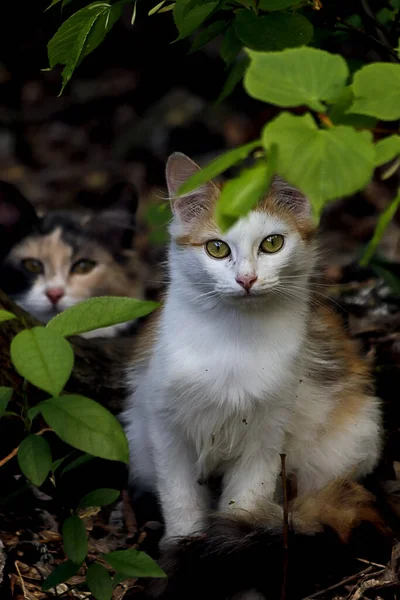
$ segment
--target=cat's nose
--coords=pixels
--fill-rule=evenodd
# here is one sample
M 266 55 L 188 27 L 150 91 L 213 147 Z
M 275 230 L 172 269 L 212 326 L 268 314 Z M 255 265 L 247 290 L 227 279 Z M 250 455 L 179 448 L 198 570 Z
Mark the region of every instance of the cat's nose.
M 57 287 L 59 288 L 50 288 L 46 290 L 46 294 L 51 303 L 55 305 L 64 295 L 64 290 L 65 289 Z
M 237 283 L 242 287 L 248 292 L 256 281 L 258 276 L 254 275 L 241 275 L 236 278 Z

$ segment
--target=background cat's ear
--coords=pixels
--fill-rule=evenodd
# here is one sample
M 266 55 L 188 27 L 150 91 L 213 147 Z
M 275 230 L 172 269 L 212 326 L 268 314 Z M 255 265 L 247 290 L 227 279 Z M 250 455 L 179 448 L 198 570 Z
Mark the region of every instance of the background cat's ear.
M 187 194 L 182 196 L 177 195 L 181 185 L 200 169 L 198 165 L 184 154 L 176 152 L 169 157 L 166 167 L 166 178 L 170 200 L 173 212 L 179 216 L 183 222 L 189 222 L 193 218 L 199 216 L 212 205 L 218 189 L 214 183 L 210 181 L 202 185 L 198 188 Z
M 283 206 L 297 217 L 301 219 L 310 219 L 312 214 L 311 206 L 309 201 L 305 195 L 296 188 L 291 185 L 279 176 L 274 176 L 271 186 L 271 191 L 273 192 L 276 202 Z
M 37 223 L 39 219 L 33 206 L 13 184 L 0 181 L 0 261 L 8 253 L 11 247 L 32 231 Z
M 138 195 L 135 187 L 130 183 L 124 182 L 120 182 L 111 187 L 107 192 L 102 195 L 97 204 L 99 208 L 99 212 L 95 215 L 87 220 L 85 224 L 85 231 L 90 235 L 101 241 L 113 254 L 117 254 L 122 250 L 130 248 L 133 241 L 135 225 L 135 215 L 138 205 Z

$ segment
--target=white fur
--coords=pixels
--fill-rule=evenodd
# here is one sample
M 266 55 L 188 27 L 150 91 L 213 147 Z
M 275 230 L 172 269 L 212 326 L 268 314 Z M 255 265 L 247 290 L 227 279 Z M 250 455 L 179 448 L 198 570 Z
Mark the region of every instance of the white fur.
M 130 374 L 131 399 L 123 417 L 130 446 L 132 479 L 142 489 L 155 490 L 161 500 L 166 526 L 165 540 L 182 535 L 189 535 L 202 527 L 209 507 L 208 489 L 201 481 L 213 472 L 223 474 L 223 487 L 220 510 L 251 511 L 261 499 L 272 499 L 279 481 L 280 452 L 286 452 L 289 470 L 297 471 L 301 492 L 317 489 L 334 477 L 345 474 L 355 466 L 359 475 L 370 470 L 376 461 L 379 448 L 379 413 L 375 399 L 348 429 L 331 436 L 323 434 L 327 419 L 335 404 L 336 388 L 317 386 L 309 376 L 314 358 L 307 350 L 307 329 L 310 316 L 309 279 L 314 267 L 315 248 L 308 246 L 296 231 L 291 230 L 286 222 L 264 212 L 252 212 L 219 238 L 229 244 L 233 254 L 223 261 L 210 258 L 202 247 L 180 247 L 173 241 L 182 231 L 182 224 L 176 215 L 171 228 L 172 240 L 169 259 L 171 280 L 162 313 L 157 343 L 145 369 Z M 263 254 L 258 249 L 265 236 L 278 233 L 286 236 L 283 248 L 275 254 Z M 249 296 L 236 281 L 236 276 L 254 274 L 258 277 Z

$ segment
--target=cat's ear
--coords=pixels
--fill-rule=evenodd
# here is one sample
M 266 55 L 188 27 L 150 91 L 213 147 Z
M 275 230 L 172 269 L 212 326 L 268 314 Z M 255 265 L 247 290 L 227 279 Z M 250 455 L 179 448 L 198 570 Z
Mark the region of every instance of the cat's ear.
M 135 216 L 138 205 L 138 195 L 135 187 L 130 183 L 124 182 L 120 182 L 111 187 L 107 192 L 102 195 L 97 204 L 98 210 L 97 214 L 87 220 L 84 225 L 86 232 L 106 245 L 113 254 L 117 254 L 122 250 L 130 248 L 133 241 L 135 225 Z
M 204 211 L 208 211 L 211 206 L 213 206 L 215 197 L 218 192 L 217 186 L 211 181 L 204 184 L 186 195 L 178 195 L 180 186 L 190 178 L 190 177 L 201 169 L 197 164 L 184 154 L 176 152 L 169 157 L 166 167 L 166 178 L 172 209 L 174 214 L 178 215 L 183 222 L 189 222 L 194 218 L 199 217 Z
M 0 260 L 8 253 L 11 247 L 32 231 L 35 227 L 39 219 L 33 206 L 14 185 L 6 182 L 0 181 Z
M 279 176 L 274 176 L 271 186 L 274 196 L 276 202 L 294 214 L 298 219 L 310 219 L 312 214 L 311 206 L 309 201 L 305 195 L 296 188 L 291 185 Z

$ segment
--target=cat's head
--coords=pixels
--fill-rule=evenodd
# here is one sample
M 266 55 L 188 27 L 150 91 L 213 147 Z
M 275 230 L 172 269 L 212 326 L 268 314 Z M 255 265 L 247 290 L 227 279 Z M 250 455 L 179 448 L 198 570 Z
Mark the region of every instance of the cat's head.
M 34 208 L 15 187 L 0 181 L 0 287 L 25 309 L 43 322 L 50 320 L 54 315 L 79 302 L 90 297 L 104 295 L 122 295 L 140 297 L 142 293 L 140 281 L 135 281 L 133 263 L 134 257 L 129 256 L 134 230 L 134 217 L 137 205 L 136 191 L 128 184 L 118 184 L 100 199 L 101 210 L 92 215 L 55 211 L 39 217 Z M 129 269 L 126 263 L 129 257 Z
M 214 210 L 221 188 L 210 181 L 187 195 L 177 196 L 179 186 L 200 168 L 190 159 L 181 153 L 174 153 L 167 162 L 166 176 L 173 214 L 170 230 L 172 241 L 170 259 L 173 283 L 197 303 L 207 307 L 226 302 L 240 306 L 255 306 L 272 299 L 304 298 L 306 284 L 313 270 L 315 262 L 314 226 L 308 201 L 300 192 L 279 178 L 274 179 L 266 196 L 248 215 L 241 219 L 225 233 L 221 232 L 214 219 Z

